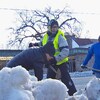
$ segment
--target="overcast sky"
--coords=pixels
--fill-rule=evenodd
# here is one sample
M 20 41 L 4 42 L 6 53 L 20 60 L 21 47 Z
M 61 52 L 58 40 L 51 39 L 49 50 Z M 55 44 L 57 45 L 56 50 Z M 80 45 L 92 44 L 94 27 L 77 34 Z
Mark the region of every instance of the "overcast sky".
M 100 9 L 99 0 L 0 0 L 0 48 L 5 46 L 4 45 L 3 43 L 4 43 L 8 40 L 8 36 L 7 38 L 9 32 L 7 31 L 7 27 L 8 28 L 13 25 L 13 23 L 15 19 L 15 18 L 14 14 L 12 10 L 6 10 L 3 8 L 14 9 L 27 9 L 32 10 L 37 9 L 41 10 L 42 8 L 42 10 L 49 6 L 53 8 L 51 9 L 59 9 L 57 8 L 61 9 L 65 7 L 66 5 L 69 6 L 70 10 L 75 13 L 72 15 L 74 16 L 82 22 L 83 26 L 83 30 L 82 37 L 93 38 L 98 38 L 98 37 L 100 34 Z M 2 38 L 3 37 L 5 38 Z

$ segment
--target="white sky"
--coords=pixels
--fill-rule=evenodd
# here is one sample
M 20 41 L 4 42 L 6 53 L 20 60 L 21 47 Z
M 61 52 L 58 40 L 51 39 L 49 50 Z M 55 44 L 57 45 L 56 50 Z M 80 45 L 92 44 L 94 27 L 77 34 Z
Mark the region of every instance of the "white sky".
M 0 48 L 5 46 L 4 45 L 4 44 L 8 39 L 7 34 L 8 36 L 9 31 L 7 31 L 7 27 L 8 28 L 13 25 L 13 21 L 15 20 L 15 15 L 14 17 L 13 11 L 8 10 L 4 10 L 1 8 L 7 8 L 28 9 L 32 10 L 37 9 L 42 10 L 40 9 L 44 10 L 46 6 L 47 8 L 49 5 L 53 9 L 64 8 L 67 4 L 68 5 L 71 11 L 76 12 L 78 12 L 72 15 L 74 16 L 81 21 L 82 21 L 83 26 L 84 26 L 83 30 L 82 37 L 91 38 L 98 38 L 99 34 L 100 36 L 100 32 L 99 29 L 100 31 L 99 25 L 100 27 L 100 9 L 99 0 L 0 0 Z

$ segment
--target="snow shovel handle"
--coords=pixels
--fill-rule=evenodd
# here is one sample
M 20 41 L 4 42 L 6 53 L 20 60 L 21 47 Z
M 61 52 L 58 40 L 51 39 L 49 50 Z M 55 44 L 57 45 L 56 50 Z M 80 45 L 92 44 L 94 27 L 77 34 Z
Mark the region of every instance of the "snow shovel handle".
M 50 65 L 49 66 L 57 75 L 57 71 Z
M 100 72 L 100 70 L 92 68 L 93 67 L 88 67 L 86 68 L 94 71 Z

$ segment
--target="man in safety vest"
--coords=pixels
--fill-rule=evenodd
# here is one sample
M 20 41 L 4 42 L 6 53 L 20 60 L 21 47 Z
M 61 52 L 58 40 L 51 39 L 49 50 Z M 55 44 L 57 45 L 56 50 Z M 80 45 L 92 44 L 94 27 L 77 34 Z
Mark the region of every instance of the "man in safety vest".
M 74 84 L 69 74 L 68 69 L 67 62 L 68 64 L 68 59 L 69 51 L 68 44 L 64 35 L 64 31 L 63 33 L 61 29 L 59 29 L 59 27 L 58 22 L 54 19 L 52 19 L 48 24 L 48 30 L 46 34 L 44 36 L 41 43 L 42 43 L 43 46 L 50 41 L 52 42 L 55 49 L 55 54 L 52 56 L 48 54 L 46 54 L 47 58 L 47 59 L 50 63 L 49 64 L 57 71 L 59 69 L 61 73 L 61 81 L 66 85 L 69 90 L 69 92 L 68 90 L 69 95 L 73 95 L 76 91 L 75 85 Z M 48 67 L 47 78 L 51 78 L 55 79 L 56 74 L 54 70 L 51 69 L 51 67 Z M 34 44 L 35 46 L 39 44 Z

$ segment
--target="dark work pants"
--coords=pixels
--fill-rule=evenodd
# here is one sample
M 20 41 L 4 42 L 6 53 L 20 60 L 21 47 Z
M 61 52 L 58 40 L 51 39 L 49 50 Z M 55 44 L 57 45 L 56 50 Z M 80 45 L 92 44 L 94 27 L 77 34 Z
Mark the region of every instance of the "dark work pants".
M 58 66 L 57 65 L 52 67 L 56 68 L 55 69 L 56 71 L 59 67 L 59 69 L 61 73 L 61 80 L 67 87 L 69 89 L 68 94 L 71 96 L 72 95 L 77 91 L 73 82 L 70 76 L 68 71 L 67 64 L 65 63 L 63 64 L 62 64 Z M 49 67 L 48 69 L 47 78 L 51 78 L 55 79 L 56 73 Z
M 37 80 L 42 80 L 43 78 L 43 64 L 41 63 L 35 63 L 34 66 L 34 70 L 35 76 L 39 79 Z

